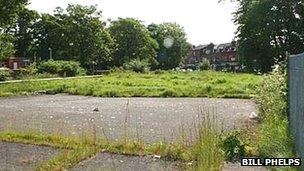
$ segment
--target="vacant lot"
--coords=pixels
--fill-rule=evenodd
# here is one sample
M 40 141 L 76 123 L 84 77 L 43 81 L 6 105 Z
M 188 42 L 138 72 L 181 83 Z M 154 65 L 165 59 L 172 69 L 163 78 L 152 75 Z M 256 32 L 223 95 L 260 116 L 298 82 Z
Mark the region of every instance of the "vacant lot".
M 250 74 L 241 74 L 217 72 L 161 72 L 163 71 L 143 74 L 135 73 L 121 73 L 117 72 L 98 78 L 85 78 L 69 80 L 36 81 L 30 82 L 13 83 L 5 84 L 0 84 L 0 97 L 32 94 L 38 91 L 42 91 L 49 94 L 66 93 L 77 95 L 83 95 L 103 97 L 210 97 L 243 98 L 249 98 L 255 94 L 255 89 L 261 83 L 261 78 L 262 77 Z
M 255 104 L 250 100 L 228 99 L 196 98 L 106 98 L 64 95 L 59 95 L 51 95 L 10 98 L 4 98 L 0 100 L 0 129 L 25 130 L 34 130 L 45 133 L 61 134 L 71 136 L 80 136 L 92 134 L 109 139 L 123 139 L 124 137 L 135 139 L 139 138 L 146 142 L 171 141 L 182 139 L 192 139 L 197 137 L 195 129 L 203 122 L 204 118 L 207 114 L 214 116 L 218 122 L 218 126 L 229 131 L 235 127 L 243 127 L 248 117 L 252 112 L 256 112 Z

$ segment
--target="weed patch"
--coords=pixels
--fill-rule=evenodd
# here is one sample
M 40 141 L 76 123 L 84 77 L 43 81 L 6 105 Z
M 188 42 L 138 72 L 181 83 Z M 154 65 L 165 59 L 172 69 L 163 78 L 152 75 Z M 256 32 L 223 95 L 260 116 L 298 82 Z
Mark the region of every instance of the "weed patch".
M 256 94 L 256 88 L 261 82 L 261 78 L 262 77 L 250 74 L 238 74 L 207 71 L 199 72 L 201 71 L 191 72 L 163 71 L 161 72 L 138 73 L 132 72 L 115 72 L 99 78 L 89 78 L 69 79 L 45 81 L 26 81 L 19 83 L 12 83 L 0 84 L 0 97 L 9 96 L 19 96 L 25 93 L 29 94 L 33 94 L 38 91 L 46 91 L 50 94 L 65 93 L 80 95 L 106 97 L 186 97 L 225 97 L 223 96 L 249 98 Z

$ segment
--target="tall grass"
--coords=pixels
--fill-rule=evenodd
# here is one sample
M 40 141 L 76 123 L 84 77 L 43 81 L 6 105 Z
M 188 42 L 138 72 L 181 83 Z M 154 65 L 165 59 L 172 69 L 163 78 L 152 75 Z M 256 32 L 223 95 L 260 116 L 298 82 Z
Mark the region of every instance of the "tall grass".
M 292 151 L 293 147 L 292 139 L 291 135 L 289 131 L 289 125 L 287 115 L 287 89 L 286 72 L 277 70 L 264 77 L 264 81 L 258 91 L 258 95 L 256 100 L 259 106 L 261 123 L 258 128 L 258 137 L 256 145 L 257 150 L 259 155 L 263 157 L 292 157 L 293 155 Z
M 213 115 L 205 115 L 203 124 L 202 125 L 199 130 L 199 137 L 197 141 L 192 150 L 192 154 L 195 158 L 194 159 L 197 163 L 195 170 L 206 170 L 206 171 L 210 170 L 214 171 L 217 170 L 221 170 L 222 165 L 225 158 L 224 153 L 221 147 L 221 135 L 217 127 L 216 120 Z
M 256 75 L 248 74 L 227 73 L 207 71 L 201 72 L 169 72 L 152 72 L 143 74 L 130 72 L 117 72 L 98 78 L 85 78 L 69 80 L 63 80 L 41 81 L 16 83 L 4 84 L 0 84 L 0 96 L 10 96 L 28 94 L 32 94 L 38 91 L 45 90 L 48 94 L 67 93 L 77 95 L 83 95 L 105 97 L 205 97 L 250 98 L 256 94 L 255 90 L 259 85 L 261 81 L 261 77 Z

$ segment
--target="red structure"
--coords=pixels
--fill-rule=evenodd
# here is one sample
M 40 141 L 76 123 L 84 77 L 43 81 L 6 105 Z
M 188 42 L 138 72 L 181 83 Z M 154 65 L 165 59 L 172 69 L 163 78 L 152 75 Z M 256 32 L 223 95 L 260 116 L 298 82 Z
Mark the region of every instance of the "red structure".
M 188 66 L 195 66 L 200 62 L 205 61 L 203 60 L 208 60 L 215 70 L 220 70 L 224 69 L 237 70 L 240 68 L 239 58 L 237 54 L 237 49 L 234 41 L 230 43 L 228 43 L 216 45 L 212 43 L 204 45 L 200 45 L 196 47 L 193 47 L 191 51 L 185 61 L 185 65 Z
M 24 67 L 22 58 L 20 57 L 11 57 L 8 59 L 7 66 L 8 68 L 12 70 L 17 70 L 23 67 Z

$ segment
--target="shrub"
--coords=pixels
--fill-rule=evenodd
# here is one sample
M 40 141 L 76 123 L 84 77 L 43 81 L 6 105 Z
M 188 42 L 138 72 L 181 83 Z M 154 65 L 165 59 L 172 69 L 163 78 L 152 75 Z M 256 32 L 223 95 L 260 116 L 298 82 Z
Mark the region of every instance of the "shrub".
M 198 69 L 202 71 L 206 70 L 210 70 L 211 68 L 210 62 L 207 60 L 203 60 L 203 61 L 199 63 L 197 67 L 198 67 Z
M 5 81 L 9 79 L 10 75 L 9 69 L 5 68 L 0 68 L 0 81 Z
M 136 59 L 132 60 L 130 62 L 126 63 L 123 65 L 124 69 L 136 72 L 138 72 L 142 73 L 150 70 L 149 65 L 149 63 L 147 61 Z
M 21 68 L 20 71 L 20 75 L 23 76 L 32 76 L 37 74 L 38 72 L 37 65 L 36 63 L 32 63 L 32 64 L 25 68 Z
M 78 62 L 70 61 L 58 61 L 48 60 L 50 61 L 42 62 L 38 67 L 38 72 L 41 73 L 57 74 L 61 76 L 68 76 L 68 77 L 72 76 L 81 75 L 85 75 L 85 70 L 82 68 L 81 68 L 79 63 Z
M 245 147 L 244 143 L 240 140 L 240 136 L 239 132 L 230 132 L 222 141 L 222 147 L 225 153 L 226 159 L 229 160 L 238 159 L 245 156 Z

